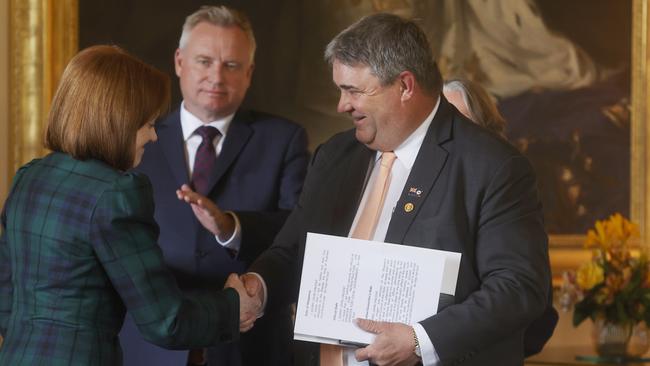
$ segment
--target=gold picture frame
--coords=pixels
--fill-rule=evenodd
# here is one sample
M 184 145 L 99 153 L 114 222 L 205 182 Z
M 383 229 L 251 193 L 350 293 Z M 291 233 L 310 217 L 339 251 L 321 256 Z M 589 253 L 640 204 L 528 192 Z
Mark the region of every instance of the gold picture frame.
M 46 113 L 57 80 L 65 64 L 76 51 L 78 40 L 78 0 L 11 0 L 10 7 L 11 30 L 10 121 L 11 129 L 9 139 L 11 149 L 9 169 L 10 177 L 20 165 L 44 153 L 41 140 Z M 650 112 L 649 94 L 650 81 L 647 69 L 650 55 L 648 48 L 648 0 L 632 0 L 632 14 L 631 117 L 631 146 L 630 213 L 632 220 L 640 223 L 641 235 L 639 243 L 643 246 L 650 244 L 650 170 L 648 166 L 650 159 L 648 129 L 647 125 Z M 583 249 L 584 235 L 550 235 L 550 254 L 553 271 L 556 278 L 566 269 L 574 269 L 589 258 L 590 253 Z
M 8 176 L 11 177 L 18 168 L 32 159 L 43 155 L 46 151 L 43 146 L 43 132 L 49 106 L 60 76 L 66 64 L 78 49 L 78 0 L 11 0 L 9 4 L 10 34 L 9 45 L 11 50 L 9 63 L 10 71 L 9 84 L 10 96 L 9 133 Z
M 650 203 L 649 199 L 650 191 L 650 170 L 647 166 L 650 162 L 650 142 L 647 125 L 650 114 L 650 103 L 648 103 L 650 83 L 648 68 L 650 53 L 648 46 L 649 29 L 648 24 L 648 0 L 632 0 L 632 31 L 631 38 L 632 50 L 631 81 L 631 140 L 630 163 L 630 215 L 632 220 L 640 225 L 640 237 L 637 244 L 643 249 L 647 249 L 650 242 Z M 590 259 L 591 253 L 583 248 L 584 235 L 551 235 L 549 239 L 551 264 L 555 280 L 559 281 L 562 272 L 571 269 L 575 269 L 582 263 Z

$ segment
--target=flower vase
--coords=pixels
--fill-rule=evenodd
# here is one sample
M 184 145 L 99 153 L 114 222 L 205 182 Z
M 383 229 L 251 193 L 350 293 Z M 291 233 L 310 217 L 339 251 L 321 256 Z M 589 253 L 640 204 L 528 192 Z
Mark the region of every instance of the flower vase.
M 633 327 L 632 324 L 626 323 L 616 323 L 610 322 L 604 319 L 597 319 L 594 323 L 592 331 L 592 339 L 596 351 L 599 356 L 606 358 L 624 358 L 628 356 L 628 343 L 632 334 Z
M 635 325 L 633 329 L 632 334 L 628 342 L 627 351 L 627 356 L 634 358 L 642 357 L 650 348 L 650 335 L 646 323 L 642 321 Z

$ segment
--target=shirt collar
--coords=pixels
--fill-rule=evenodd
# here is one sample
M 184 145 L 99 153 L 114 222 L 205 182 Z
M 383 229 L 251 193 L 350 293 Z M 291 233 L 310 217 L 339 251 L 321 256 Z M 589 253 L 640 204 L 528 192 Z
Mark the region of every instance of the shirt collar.
M 185 108 L 184 101 L 182 104 L 181 102 L 180 117 L 183 136 L 184 141 L 187 141 L 194 133 L 197 128 L 206 125 L 211 126 L 217 128 L 224 138 L 230 125 L 234 117 L 234 113 L 222 119 L 220 119 L 206 123 L 202 122 L 199 118 L 194 115 Z
M 440 104 L 440 96 L 432 111 L 414 132 L 394 150 L 398 160 L 402 162 L 405 167 L 410 170 L 414 164 L 416 158 L 427 132 L 429 127 L 431 124 Z M 380 159 L 381 151 L 378 151 L 375 158 L 375 162 Z

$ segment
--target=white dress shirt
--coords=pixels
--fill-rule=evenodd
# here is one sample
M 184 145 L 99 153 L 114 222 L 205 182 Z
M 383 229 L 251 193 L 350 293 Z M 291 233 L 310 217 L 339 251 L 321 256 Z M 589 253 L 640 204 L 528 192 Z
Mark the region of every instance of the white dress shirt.
M 389 178 L 390 183 L 379 219 L 372 240 L 384 242 L 387 233 L 392 214 L 400 197 L 429 127 L 432 122 L 441 100 L 439 98 L 436 106 L 420 126 L 394 151 L 396 158 L 392 166 Z M 423 327 L 418 323 L 412 324 L 419 342 L 424 366 L 439 366 L 439 358 L 431 341 Z M 378 151 L 375 157 L 371 173 L 365 187 L 373 187 L 374 183 L 379 172 L 379 162 L 382 153 Z M 365 189 L 364 193 L 351 228 L 349 236 L 353 233 L 371 189 Z M 344 355 L 348 366 L 359 365 L 368 365 L 368 362 L 356 362 L 353 350 L 346 350 Z
M 202 137 L 194 131 L 198 128 L 205 125 L 214 127 L 218 129 L 221 135 L 216 137 L 213 142 L 217 156 L 220 154 L 224 142 L 227 137 L 227 132 L 235 114 L 233 114 L 224 118 L 207 123 L 202 122 L 202 121 L 186 109 L 183 101 L 180 111 L 180 117 L 185 150 L 185 154 L 188 170 L 188 177 L 192 176 L 195 159 L 197 150 L 202 141 Z M 241 244 L 241 226 L 237 215 L 230 211 L 225 212 L 231 215 L 235 222 L 235 229 L 232 236 L 226 241 L 222 242 L 217 235 L 215 237 L 218 243 L 229 249 L 239 252 Z

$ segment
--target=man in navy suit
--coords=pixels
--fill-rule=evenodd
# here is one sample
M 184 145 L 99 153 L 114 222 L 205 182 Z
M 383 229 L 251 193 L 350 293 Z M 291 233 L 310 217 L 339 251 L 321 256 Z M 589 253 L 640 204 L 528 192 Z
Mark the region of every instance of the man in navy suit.
M 156 205 L 155 218 L 161 228 L 159 241 L 167 264 L 174 272 L 180 287 L 186 291 L 208 288 L 221 289 L 229 273 L 241 273 L 272 241 L 297 201 L 305 175 L 308 158 L 306 133 L 303 128 L 284 119 L 240 108 L 250 83 L 254 65 L 255 40 L 250 23 L 243 13 L 221 6 L 204 7 L 187 17 L 175 57 L 175 66 L 184 100 L 179 108 L 157 124 L 158 141 L 148 148 L 138 169 L 148 175 L 152 182 Z M 257 321 L 255 329 L 242 335 L 241 342 L 204 350 L 169 351 L 146 344 L 134 330 L 135 326 L 127 321 L 122 333 L 125 365 L 171 365 L 200 364 L 221 365 L 287 365 L 291 363 L 291 341 L 292 327 L 289 307 L 285 305 L 266 309 L 266 315 Z M 216 224 L 214 236 L 200 225 L 190 206 L 178 200 L 174 192 L 184 184 L 189 185 L 215 202 L 218 207 L 213 213 Z

